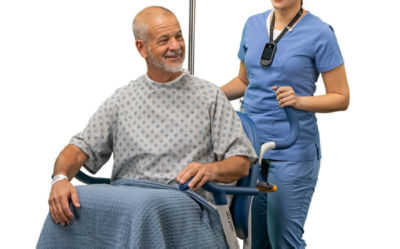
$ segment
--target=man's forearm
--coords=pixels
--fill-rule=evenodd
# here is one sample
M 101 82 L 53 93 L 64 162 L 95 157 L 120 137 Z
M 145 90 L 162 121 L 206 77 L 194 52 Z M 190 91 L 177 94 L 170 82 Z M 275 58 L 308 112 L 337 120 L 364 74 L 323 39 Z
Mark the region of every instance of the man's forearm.
M 215 170 L 215 181 L 225 183 L 230 183 L 240 179 L 247 176 L 249 172 L 250 165 L 250 161 L 248 157 L 242 156 L 234 156 L 227 158 L 227 159 L 216 162 L 210 163 Z
M 215 181 L 223 183 L 230 183 L 242 178 L 248 175 L 249 170 L 250 166 L 250 161 L 248 157 L 242 156 L 233 156 L 224 160 L 218 161 L 220 162 L 204 163 L 192 162 L 179 173 L 176 178 L 179 183 L 183 184 L 192 177 L 192 179 L 188 186 L 192 189 L 195 190 L 199 188 L 204 184 L 209 181 Z
M 60 174 L 66 175 L 69 179 L 70 180 L 73 178 L 86 161 L 88 157 L 81 149 L 74 145 L 67 145 L 60 154 L 57 159 L 54 168 L 53 176 Z

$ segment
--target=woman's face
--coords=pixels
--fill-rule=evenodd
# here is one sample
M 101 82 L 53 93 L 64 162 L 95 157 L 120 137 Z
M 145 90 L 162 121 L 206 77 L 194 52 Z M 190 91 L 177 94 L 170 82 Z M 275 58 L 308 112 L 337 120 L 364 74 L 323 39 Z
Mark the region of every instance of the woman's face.
M 299 8 L 301 4 L 301 0 L 271 0 L 272 6 L 273 4 L 274 9 L 283 10 L 285 10 L 297 7 L 298 6 Z

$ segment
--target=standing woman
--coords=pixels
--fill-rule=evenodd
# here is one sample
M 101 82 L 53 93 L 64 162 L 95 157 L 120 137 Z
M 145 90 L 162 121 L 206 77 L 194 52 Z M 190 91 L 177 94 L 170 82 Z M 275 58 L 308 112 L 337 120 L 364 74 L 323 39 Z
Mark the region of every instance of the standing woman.
M 271 248 L 275 249 L 298 248 L 305 248 L 306 244 L 302 238 L 304 225 L 318 176 L 321 154 L 317 122 L 315 112 L 325 113 L 348 109 L 350 95 L 342 56 L 332 27 L 308 11 L 302 9 L 302 0 L 272 0 L 273 9 L 250 17 L 247 21 L 244 28 L 238 56 L 241 61 L 238 76 L 223 86 L 222 90 L 231 101 L 244 96 L 243 105 L 244 110 L 255 122 L 262 143 L 281 139 L 288 135 L 289 125 L 282 107 L 292 106 L 300 123 L 300 133 L 297 141 L 292 147 L 279 151 L 270 151 L 264 156 L 261 175 L 264 181 L 276 183 L 278 190 L 275 194 L 259 195 L 253 200 L 252 219 L 252 248 Z M 320 73 L 325 86 L 326 94 L 319 96 L 313 96 Z

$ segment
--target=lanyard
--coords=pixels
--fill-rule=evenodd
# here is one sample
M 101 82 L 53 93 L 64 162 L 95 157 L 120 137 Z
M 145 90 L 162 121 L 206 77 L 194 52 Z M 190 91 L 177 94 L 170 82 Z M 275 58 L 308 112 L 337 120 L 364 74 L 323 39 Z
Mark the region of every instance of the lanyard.
M 283 36 L 294 24 L 300 17 L 302 15 L 303 11 L 302 6 L 299 11 L 296 15 L 285 28 L 279 35 L 275 40 L 273 40 L 273 36 L 275 21 L 275 11 L 274 13 L 271 21 L 270 28 L 270 32 L 269 41 L 265 46 L 262 54 L 260 60 L 260 64 L 263 66 L 269 67 L 273 61 L 276 49 L 276 45 L 277 43 Z
M 299 19 L 303 12 L 303 9 L 302 6 L 296 15 L 285 28 L 275 40 L 273 40 L 273 35 L 275 23 L 275 11 L 274 11 L 270 26 L 270 30 L 269 41 L 271 43 L 277 44 L 277 43 L 290 28 L 292 28 L 293 24 Z

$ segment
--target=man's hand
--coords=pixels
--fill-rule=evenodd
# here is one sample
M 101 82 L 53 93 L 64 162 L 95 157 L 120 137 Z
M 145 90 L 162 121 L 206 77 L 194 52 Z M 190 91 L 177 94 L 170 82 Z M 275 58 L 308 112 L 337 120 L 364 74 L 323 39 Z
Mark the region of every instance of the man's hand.
M 181 171 L 176 178 L 178 182 L 182 184 L 184 183 L 192 177 L 194 177 L 193 178 L 189 184 L 188 187 L 193 190 L 196 190 L 203 186 L 206 182 L 216 180 L 217 176 L 217 167 L 211 163 L 209 163 L 205 164 L 196 162 L 192 162 Z
M 65 179 L 57 182 L 54 184 L 51 190 L 50 196 L 48 201 L 49 203 L 50 214 L 53 220 L 58 224 L 65 226 L 74 218 L 73 214 L 69 206 L 69 201 L 71 200 L 73 204 L 76 208 L 80 208 L 80 204 L 76 189 L 74 187 L 69 181 Z
M 211 181 L 215 181 L 223 183 L 230 183 L 247 176 L 249 171 L 250 165 L 250 161 L 248 157 L 242 156 L 233 156 L 226 159 L 216 162 L 206 163 L 192 162 L 181 171 L 176 178 L 179 184 L 183 184 L 192 177 L 194 178 L 191 181 L 188 186 L 191 189 L 196 190 L 203 186 L 206 182 Z

